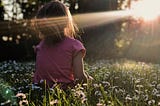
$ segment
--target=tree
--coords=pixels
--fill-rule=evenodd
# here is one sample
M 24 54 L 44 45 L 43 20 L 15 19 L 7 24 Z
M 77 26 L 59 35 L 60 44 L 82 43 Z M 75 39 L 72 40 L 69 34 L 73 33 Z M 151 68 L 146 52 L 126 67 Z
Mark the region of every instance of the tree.
M 2 1 L 0 0 L 0 21 L 4 20 L 4 8 L 2 4 Z
M 17 48 L 20 44 L 25 50 L 20 50 L 22 51 L 31 51 L 32 49 L 32 44 L 36 42 L 34 41 L 37 33 L 34 33 L 33 28 L 30 28 L 30 20 L 33 19 L 39 8 L 44 4 L 52 0 L 9 0 L 10 2 L 10 4 L 9 5 L 13 7 L 9 12 L 11 13 L 7 13 L 6 8 L 4 11 L 4 7 L 9 4 L 6 4 L 2 5 L 3 1 L 1 0 L 0 1 L 0 20 L 3 20 L 4 18 L 4 14 L 5 14 L 5 21 L 4 23 L 0 23 L 0 33 L 1 39 L 3 35 L 4 36 L 6 37 L 7 41 L 0 40 L 0 43 L 4 43 L 4 47 L 8 42 L 8 44 L 12 42 L 11 46 L 12 45 L 16 46 Z M 58 0 L 64 3 L 70 7 L 69 10 L 70 8 L 71 13 L 78 13 L 95 12 L 112 10 L 116 10 L 118 5 L 118 0 Z M 103 29 L 103 31 L 112 27 L 113 29 L 115 25 L 111 25 L 109 28 L 106 24 L 106 26 L 103 26 L 97 27 L 97 31 L 101 32 L 98 34 L 102 34 L 103 33 L 101 29 Z M 88 35 L 90 35 L 91 31 L 87 31 L 89 32 Z M 27 52 L 26 55 L 30 54 L 31 53 Z M 18 18 L 20 14 L 21 18 Z M 9 14 L 14 14 L 10 16 Z M 18 55 L 20 54 L 16 53 L 14 53 Z M 95 39 L 97 37 L 96 35 Z M 113 37 L 112 37 L 113 39 L 115 38 Z M 0 51 L 2 51 L 1 48 Z M 7 17 L 8 15 L 8 18 L 6 18 Z M 9 51 L 9 46 L 8 49 Z
M 113 10 L 117 10 L 118 2 L 117 0 L 92 0 L 92 2 L 88 0 L 78 0 L 79 9 L 77 10 L 81 13 L 85 12 L 89 12 L 104 11 Z

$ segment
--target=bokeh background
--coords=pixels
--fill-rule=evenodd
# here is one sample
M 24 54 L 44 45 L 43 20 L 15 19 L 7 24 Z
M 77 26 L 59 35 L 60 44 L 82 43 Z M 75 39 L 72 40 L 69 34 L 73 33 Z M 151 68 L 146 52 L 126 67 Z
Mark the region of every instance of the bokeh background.
M 144 17 L 135 18 L 131 11 L 127 11 L 132 9 L 134 5 L 139 6 L 139 11 L 144 10 L 142 13 L 147 13 L 149 12 L 146 8 L 152 9 L 157 6 L 154 4 L 155 0 L 151 1 L 150 0 L 150 4 L 145 5 L 145 2 L 141 5 L 137 5 L 141 0 L 59 0 L 68 6 L 74 18 L 80 29 L 81 39 L 79 38 L 84 44 L 87 50 L 86 59 L 87 60 L 93 61 L 101 59 L 109 59 L 126 58 L 141 61 L 159 63 L 160 61 L 160 29 L 160 19 L 158 13 L 153 21 L 148 18 L 147 22 Z M 31 26 L 31 21 L 34 17 L 38 9 L 44 4 L 52 0 L 0 0 L 0 61 L 11 60 L 26 61 L 35 59 L 35 54 L 33 48 L 34 45 L 38 44 L 39 40 L 37 37 L 37 35 Z M 157 11 L 150 11 L 154 14 Z M 148 16 L 152 16 L 149 13 Z

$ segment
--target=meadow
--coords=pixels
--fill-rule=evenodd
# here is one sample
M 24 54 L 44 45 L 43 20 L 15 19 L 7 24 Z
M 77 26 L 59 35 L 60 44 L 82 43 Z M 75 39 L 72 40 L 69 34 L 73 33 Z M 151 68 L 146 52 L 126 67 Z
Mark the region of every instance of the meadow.
M 119 60 L 101 60 L 90 63 L 85 62 L 85 69 L 94 79 L 93 81 L 86 84 L 79 84 L 74 87 L 76 88 L 71 88 L 66 91 L 59 89 L 58 85 L 55 85 L 55 88 L 47 89 L 45 85 L 44 86 L 40 86 L 32 83 L 32 78 L 35 67 L 35 62 L 27 62 L 5 61 L 0 63 L 0 106 L 6 106 L 10 105 L 15 106 L 19 105 L 20 106 L 160 106 L 160 65 L 151 63 L 139 62 L 123 59 Z

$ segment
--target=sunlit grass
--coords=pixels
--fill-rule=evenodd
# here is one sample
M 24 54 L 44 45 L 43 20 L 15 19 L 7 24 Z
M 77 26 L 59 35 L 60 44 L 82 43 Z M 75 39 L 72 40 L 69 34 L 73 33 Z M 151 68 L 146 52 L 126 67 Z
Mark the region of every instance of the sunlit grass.
M 91 83 L 81 85 L 81 84 L 77 85 L 75 88 L 69 89 L 66 91 L 61 90 L 58 86 L 54 86 L 56 88 L 47 90 L 46 87 L 31 84 L 32 77 L 32 73 L 34 70 L 34 62 L 24 63 L 18 63 L 14 61 L 0 63 L 0 75 L 2 79 L 1 82 L 0 88 L 7 85 L 9 89 L 2 92 L 1 90 L 1 105 L 6 104 L 12 104 L 11 98 L 19 98 L 16 104 L 25 104 L 33 106 L 41 105 L 46 106 L 50 106 L 48 105 L 55 106 L 53 105 L 62 106 L 94 106 L 98 105 L 102 106 L 105 104 L 111 106 L 125 106 L 123 105 L 134 106 L 138 105 L 140 106 L 149 105 L 153 106 L 155 105 L 157 106 L 160 102 L 160 64 L 155 64 L 140 62 L 132 61 L 123 59 L 121 60 L 103 60 L 97 61 L 93 63 L 85 64 L 85 69 L 95 80 Z M 9 91 L 13 91 L 13 95 L 9 98 L 4 98 L 4 93 L 9 93 Z

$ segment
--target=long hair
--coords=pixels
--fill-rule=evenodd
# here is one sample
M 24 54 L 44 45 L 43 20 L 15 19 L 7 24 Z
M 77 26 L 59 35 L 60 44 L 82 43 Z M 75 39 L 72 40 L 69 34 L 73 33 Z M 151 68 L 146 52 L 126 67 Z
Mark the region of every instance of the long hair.
M 65 36 L 74 38 L 75 37 L 77 36 L 78 29 L 76 25 L 74 23 L 72 17 L 68 8 L 62 3 L 58 1 L 54 0 L 42 6 L 39 10 L 35 18 L 35 26 L 40 35 L 41 40 L 42 39 L 44 39 L 45 42 L 50 45 L 50 44 L 54 44 L 62 40 Z

